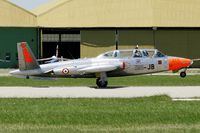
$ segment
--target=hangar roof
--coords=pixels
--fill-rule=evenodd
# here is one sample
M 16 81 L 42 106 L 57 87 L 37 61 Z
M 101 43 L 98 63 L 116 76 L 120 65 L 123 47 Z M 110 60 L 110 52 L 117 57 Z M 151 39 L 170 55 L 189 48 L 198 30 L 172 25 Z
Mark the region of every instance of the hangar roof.
M 42 27 L 200 27 L 200 0 L 54 0 L 54 2 L 51 2 L 36 9 L 32 12 L 38 15 L 38 25 Z
M 3 27 L 36 27 L 37 25 L 36 15 L 10 2 L 6 0 L 0 0 L 0 26 Z
M 61 6 L 66 2 L 70 0 L 52 0 L 48 2 L 48 3 L 40 5 L 40 6 L 32 10 L 33 13 L 39 15 L 49 12 L 50 10 L 54 10 L 54 8 L 59 8 L 59 6 Z

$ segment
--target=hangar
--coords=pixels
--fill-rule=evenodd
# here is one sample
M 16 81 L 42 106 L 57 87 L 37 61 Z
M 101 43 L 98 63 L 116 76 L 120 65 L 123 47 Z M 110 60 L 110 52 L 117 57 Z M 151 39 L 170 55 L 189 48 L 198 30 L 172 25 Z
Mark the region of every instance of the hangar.
M 49 57 L 55 54 L 56 45 L 59 45 L 59 56 L 62 56 L 66 58 L 80 58 L 96 56 L 100 53 L 108 50 L 129 48 L 133 48 L 137 45 L 147 48 L 156 48 L 162 51 L 166 54 L 192 58 L 199 58 L 200 38 L 200 1 L 198 0 L 145 0 L 73 0 L 56 0 L 39 7 L 30 12 L 23 9 L 5 0 L 1 0 L 0 5 L 4 8 L 0 8 L 0 21 L 0 33 L 1 45 L 0 54 L 1 58 L 6 58 L 16 63 L 0 63 L 0 67 L 15 67 L 17 63 L 16 52 L 16 42 L 21 40 L 26 41 L 30 44 L 38 58 Z M 192 67 L 199 67 L 200 63 L 195 63 Z
M 35 54 L 37 54 L 37 38 L 38 40 L 37 33 L 37 24 L 36 15 L 22 8 L 17 6 L 6 0 L 1 0 L 0 3 L 0 58 L 6 60 L 11 61 L 9 62 L 0 62 L 0 68 L 15 67 L 17 67 L 17 53 L 16 42 L 22 41 L 26 41 L 29 43 Z

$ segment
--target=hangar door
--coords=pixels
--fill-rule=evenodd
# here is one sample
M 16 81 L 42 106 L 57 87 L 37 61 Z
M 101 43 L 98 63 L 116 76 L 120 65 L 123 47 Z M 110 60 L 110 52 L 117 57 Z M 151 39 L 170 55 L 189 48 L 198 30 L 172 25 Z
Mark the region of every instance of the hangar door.
M 56 50 L 58 46 L 58 57 L 60 57 L 62 56 L 63 58 L 74 59 L 80 58 L 80 32 L 79 30 L 75 30 L 57 29 L 43 29 L 42 34 L 41 54 L 41 56 L 44 58 L 52 57 L 50 56 L 56 55 Z

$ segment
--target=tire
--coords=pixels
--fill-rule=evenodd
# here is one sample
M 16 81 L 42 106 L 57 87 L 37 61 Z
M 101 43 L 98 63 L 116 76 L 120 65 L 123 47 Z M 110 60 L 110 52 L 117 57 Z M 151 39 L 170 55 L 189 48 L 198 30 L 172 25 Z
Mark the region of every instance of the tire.
M 180 77 L 185 78 L 186 76 L 186 72 L 181 72 L 180 75 Z
M 96 83 L 96 85 L 100 88 L 106 88 L 108 84 L 108 81 L 104 81 L 99 78 L 97 78 Z

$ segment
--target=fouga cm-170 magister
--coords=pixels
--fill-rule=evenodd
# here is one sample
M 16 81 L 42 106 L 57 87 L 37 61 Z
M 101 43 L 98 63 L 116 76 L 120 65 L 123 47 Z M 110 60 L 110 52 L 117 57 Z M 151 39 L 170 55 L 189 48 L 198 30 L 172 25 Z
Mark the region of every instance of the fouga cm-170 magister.
M 27 78 L 27 79 L 32 78 L 45 78 L 50 77 L 55 78 L 59 77 L 70 78 L 68 77 L 77 78 L 97 78 L 96 83 L 99 88 L 103 88 L 107 87 L 108 83 L 108 77 L 115 77 L 135 75 L 146 74 L 167 71 L 172 70 L 170 71 L 177 72 L 180 70 L 180 76 L 185 78 L 187 68 L 193 64 L 193 60 L 185 58 L 169 56 L 163 54 L 156 49 L 143 49 L 119 50 L 115 50 L 104 53 L 94 58 L 88 58 L 68 60 L 62 61 L 52 62 L 47 64 L 43 64 L 39 65 L 39 64 L 26 42 L 22 42 L 17 44 L 18 53 L 19 69 L 10 72 L 11 75 Z

